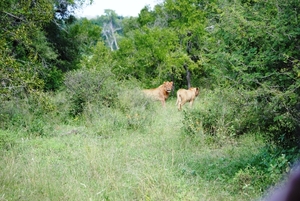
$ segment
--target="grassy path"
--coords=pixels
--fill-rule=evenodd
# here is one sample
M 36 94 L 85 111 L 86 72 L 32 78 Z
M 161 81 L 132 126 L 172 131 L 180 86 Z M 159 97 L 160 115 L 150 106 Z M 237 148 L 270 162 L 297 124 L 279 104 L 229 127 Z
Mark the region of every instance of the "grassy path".
M 105 138 L 88 134 L 91 128 L 81 127 L 81 128 L 62 126 L 55 131 L 57 135 L 51 138 L 40 138 L 22 141 L 10 151 L 1 153 L 0 171 L 0 200 L 109 200 L 164 200 L 168 201 L 177 200 L 214 200 L 218 201 L 225 200 L 250 200 L 249 195 L 242 194 L 238 195 L 231 193 L 230 189 L 222 181 L 222 177 L 218 177 L 218 164 L 227 167 L 220 163 L 222 157 L 235 156 L 232 145 L 225 146 L 221 149 L 211 149 L 203 143 L 195 144 L 184 139 L 180 134 L 181 123 L 183 115 L 177 111 L 173 105 L 175 101 L 171 100 L 165 109 L 158 108 L 153 115 L 153 124 L 147 128 L 143 128 L 143 132 L 137 131 L 120 131 L 111 137 Z M 76 129 L 81 131 L 67 135 L 61 135 L 68 132 L 72 129 Z M 247 144 L 241 150 L 248 149 Z

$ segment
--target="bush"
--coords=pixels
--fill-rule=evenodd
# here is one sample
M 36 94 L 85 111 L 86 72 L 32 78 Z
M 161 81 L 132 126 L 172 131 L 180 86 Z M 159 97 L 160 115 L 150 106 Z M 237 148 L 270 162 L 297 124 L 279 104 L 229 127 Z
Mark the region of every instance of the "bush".
M 92 79 L 83 81 L 82 84 L 72 85 L 73 89 L 75 87 L 79 89 L 73 93 L 69 90 L 68 94 L 72 94 L 70 100 L 71 104 L 70 109 L 71 113 L 74 118 L 87 125 L 95 127 L 95 133 L 102 136 L 111 135 L 112 131 L 124 129 L 131 129 L 135 130 L 139 129 L 143 129 L 153 121 L 152 113 L 154 109 L 153 101 L 151 101 L 146 97 L 144 95 L 139 87 L 139 82 L 135 80 L 120 81 L 108 80 L 100 86 L 101 90 L 96 94 L 88 90 L 93 88 L 92 86 L 85 90 L 83 90 L 83 86 L 87 81 L 91 86 Z M 79 90 L 83 91 L 80 95 L 78 92 Z
M 53 93 L 46 93 L 39 91 L 33 91 L 28 93 L 26 97 L 22 98 L 17 98 L 6 101 L 1 102 L 0 121 L 0 129 L 6 130 L 19 131 L 23 131 L 23 136 L 48 136 L 51 132 L 53 125 L 61 120 L 63 118 L 60 118 L 58 108 L 56 104 L 53 100 Z
M 278 146 L 289 148 L 299 145 L 299 125 L 300 113 L 298 96 L 294 93 L 287 92 L 283 93 L 276 91 L 272 91 L 272 92 L 261 89 L 250 91 L 239 89 L 234 89 L 226 88 L 224 89 L 216 89 L 213 91 L 205 91 L 201 93 L 206 95 L 200 99 L 202 107 L 197 110 L 190 110 L 184 112 L 183 130 L 185 134 L 193 136 L 203 129 L 204 134 L 215 136 L 231 136 L 240 135 L 251 132 L 258 132 L 263 134 L 266 140 L 270 143 L 274 143 Z
M 278 146 L 289 148 L 296 146 L 299 146 L 300 114 L 300 103 L 299 97 L 296 93 L 292 92 L 282 92 L 274 90 L 274 91 L 259 89 L 257 92 L 257 98 L 259 102 L 259 106 L 260 114 L 258 117 L 258 122 L 257 126 L 259 126 L 260 130 L 264 133 L 267 140 L 274 143 Z
M 28 110 L 28 105 L 24 104 L 24 101 L 18 99 L 14 99 L 16 100 L 6 101 L 0 102 L 1 109 L 0 114 L 0 128 L 4 130 L 12 127 L 16 127 L 25 126 L 25 110 Z
M 248 92 L 235 90 L 236 89 L 222 89 L 224 90 L 206 91 L 201 92 L 206 95 L 201 98 L 200 102 L 201 108 L 193 110 L 188 110 L 184 112 L 183 129 L 184 133 L 188 135 L 193 136 L 203 130 L 204 134 L 208 135 L 217 136 L 225 136 L 223 137 L 231 136 L 240 135 L 253 130 L 254 129 L 254 125 L 258 111 L 257 110 L 257 102 Z
M 284 150 L 284 149 L 272 147 L 273 146 L 266 146 L 259 150 L 258 154 L 253 156 L 248 162 L 247 166 L 239 170 L 234 176 L 231 181 L 231 182 L 235 187 L 236 192 L 241 192 L 245 193 L 262 191 L 268 187 L 272 186 L 276 184 L 287 175 L 290 170 L 292 164 L 294 164 L 299 155 L 299 151 L 295 149 Z
M 86 69 L 84 70 L 79 70 L 72 72 L 66 74 L 65 82 L 66 89 L 71 102 L 70 110 L 70 114 L 74 117 L 83 113 L 85 107 L 87 103 L 95 103 L 109 107 L 113 104 L 114 97 L 116 92 L 115 93 L 114 80 L 110 77 L 113 75 L 108 72 L 106 74 L 92 69 Z
M 47 91 L 55 91 L 59 89 L 62 85 L 63 81 L 63 75 L 62 71 L 58 69 L 55 67 L 52 68 L 47 70 L 47 68 L 43 74 L 46 74 L 41 76 L 45 83 L 44 89 Z
M 264 172 L 259 170 L 254 166 L 246 166 L 248 167 L 239 170 L 234 176 L 232 180 L 232 186 L 235 186 L 234 191 L 241 193 L 252 194 L 256 192 L 262 192 L 266 187 L 270 185 L 270 183 L 265 180 L 269 178 L 268 177 Z
M 143 128 L 146 126 L 151 124 L 152 120 L 152 115 L 151 115 L 154 109 L 154 106 L 153 101 L 149 100 L 149 98 L 145 97 L 140 88 L 138 87 L 138 83 L 135 82 L 137 81 L 127 81 L 122 83 L 122 88 L 119 92 L 115 104 L 118 109 L 123 112 L 123 113 L 126 117 L 127 121 L 127 128 L 136 130 L 137 129 Z
M 109 107 L 105 107 L 101 109 L 98 103 L 89 103 L 84 113 L 84 117 L 88 118 L 92 121 L 96 120 L 100 118 L 105 118 L 105 125 L 110 124 L 112 129 L 116 128 L 121 129 L 132 129 L 136 130 L 145 128 L 145 126 L 150 125 L 152 121 L 152 116 L 151 114 L 154 110 L 153 106 L 153 102 L 146 98 L 139 87 L 139 82 L 135 80 L 130 80 L 128 81 L 118 81 L 114 82 L 114 85 L 107 86 L 102 90 L 110 90 L 108 91 L 102 91 L 102 93 L 107 94 L 111 93 L 111 99 Z

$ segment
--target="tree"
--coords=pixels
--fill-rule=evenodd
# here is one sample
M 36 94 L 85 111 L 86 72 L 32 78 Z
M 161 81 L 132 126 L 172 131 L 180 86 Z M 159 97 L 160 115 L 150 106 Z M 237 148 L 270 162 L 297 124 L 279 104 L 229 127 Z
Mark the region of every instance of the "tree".
M 176 68 L 181 68 L 180 72 L 185 72 L 186 82 L 187 86 L 190 87 L 191 85 L 191 79 L 192 74 L 196 71 L 201 71 L 202 67 L 201 66 L 202 57 L 201 55 L 203 51 L 202 47 L 204 42 L 206 31 L 205 33 L 206 21 L 206 8 L 209 4 L 209 2 L 203 1 L 199 2 L 198 0 L 187 1 L 181 0 L 172 1 L 174 0 L 166 0 L 161 8 L 161 6 L 158 6 L 155 8 L 158 13 L 158 19 L 162 18 L 166 18 L 167 25 L 165 23 L 161 23 L 164 20 L 160 20 L 160 23 L 173 29 L 176 33 L 179 40 L 179 50 L 184 51 L 183 54 L 187 54 L 190 58 L 187 62 L 182 64 L 182 66 L 176 66 Z
M 172 30 L 168 29 L 162 29 L 157 27 L 151 28 L 143 27 L 142 29 L 133 31 L 129 34 L 128 32 L 128 37 L 120 41 L 120 49 L 114 54 L 117 61 L 114 67 L 113 71 L 121 78 L 127 78 L 131 76 L 140 80 L 148 87 L 157 85 L 164 81 L 172 79 L 172 66 L 167 63 L 171 52 L 176 50 L 178 41 L 176 36 Z
M 125 58 L 122 54 L 127 55 L 135 55 L 126 57 L 121 66 L 124 68 L 124 72 L 128 70 L 128 74 L 134 74 L 136 78 L 157 77 L 160 81 L 162 73 L 167 73 L 172 79 L 176 79 L 178 84 L 182 87 L 182 79 L 184 76 L 188 87 L 192 85 L 191 74 L 201 74 L 203 58 L 200 53 L 204 50 L 201 47 L 204 42 L 204 37 L 206 33 L 204 29 L 206 22 L 204 6 L 209 3 L 205 2 L 202 4 L 197 4 L 197 1 L 191 1 L 189 2 L 177 0 L 178 1 L 166 1 L 162 4 L 156 6 L 152 12 L 147 6 L 142 9 L 137 19 L 132 19 L 125 21 L 124 34 L 127 38 L 120 41 L 120 51 L 116 54 L 121 58 Z M 133 66 L 139 66 L 139 70 L 132 70 Z M 137 56 L 140 54 L 144 56 Z M 153 52 L 159 52 L 158 54 Z M 150 82 L 145 80 L 143 81 Z
M 27 1 L 5 0 L 0 2 L 0 22 L 2 29 L 0 30 L 1 42 L 1 53 L 0 57 L 1 69 L 0 68 L 1 95 L 9 99 L 22 91 L 28 92 L 36 89 L 43 90 L 50 90 L 57 89 L 62 79 L 62 72 L 71 69 L 77 65 L 72 65 L 81 52 L 76 50 L 79 48 L 78 40 L 74 40 L 74 34 L 72 37 L 64 35 L 68 33 L 66 24 L 73 23 L 75 18 L 71 15 L 73 9 L 84 2 L 84 0 L 70 1 L 55 0 L 51 1 Z
M 299 104 L 300 100 L 299 79 L 299 40 L 300 32 L 298 28 L 299 13 L 296 11 L 300 8 L 296 0 L 290 0 L 282 1 L 279 5 L 277 0 L 269 1 L 234 1 L 234 3 L 229 2 L 222 4 L 222 12 L 213 32 L 215 40 L 210 40 L 215 44 L 211 44 L 211 50 L 212 54 L 208 55 L 211 61 L 220 71 L 225 79 L 223 83 L 253 91 L 259 104 L 260 115 L 256 125 L 258 130 L 262 131 L 267 135 L 269 140 L 281 146 L 287 146 L 294 145 L 298 142 L 299 120 L 300 115 Z
M 54 10 L 51 2 L 44 1 L 38 2 L 5 0 L 0 2 L 0 19 L 1 27 L 0 34 L 1 38 L 0 57 L 0 63 L 1 67 L 0 71 L 1 89 L 0 87 L 2 99 L 3 98 L 9 99 L 23 91 L 29 91 L 33 89 L 42 89 L 44 84 L 40 77 L 45 69 L 50 68 L 47 64 L 48 62 L 56 59 L 57 55 L 50 47 L 42 30 L 42 26 L 48 23 L 52 18 Z
M 105 11 L 105 15 L 103 21 L 103 26 L 102 33 L 104 36 L 108 46 L 109 46 L 112 51 L 114 50 L 118 50 L 119 48 L 117 40 L 117 32 L 121 30 L 120 21 L 118 18 L 117 14 L 112 10 L 106 9 Z

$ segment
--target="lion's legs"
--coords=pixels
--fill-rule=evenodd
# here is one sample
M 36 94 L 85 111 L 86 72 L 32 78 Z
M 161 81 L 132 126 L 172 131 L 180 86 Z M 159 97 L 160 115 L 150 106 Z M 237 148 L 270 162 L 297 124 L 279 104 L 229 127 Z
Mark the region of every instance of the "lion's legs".
M 176 102 L 178 110 L 181 110 L 182 106 L 182 103 L 180 99 L 177 99 L 177 104 Z
M 190 106 L 191 108 L 193 104 L 193 100 L 191 100 L 190 102 Z
M 181 110 L 182 102 L 181 98 L 179 94 L 177 94 L 177 99 L 176 104 L 179 111 Z
M 182 108 L 182 106 L 180 102 L 178 105 L 178 110 L 180 111 Z

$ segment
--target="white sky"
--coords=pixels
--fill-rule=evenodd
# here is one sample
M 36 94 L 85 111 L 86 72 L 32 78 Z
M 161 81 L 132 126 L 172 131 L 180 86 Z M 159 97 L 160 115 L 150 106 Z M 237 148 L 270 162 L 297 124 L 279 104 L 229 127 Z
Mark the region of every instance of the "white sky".
M 125 17 L 130 16 L 132 16 L 137 17 L 141 9 L 148 5 L 152 8 L 157 4 L 163 0 L 94 0 L 93 4 L 88 6 L 84 6 L 83 9 L 77 11 L 76 14 L 79 17 L 83 17 L 92 18 L 94 17 L 103 15 L 105 9 L 109 9 L 113 10 L 119 15 L 121 15 Z

